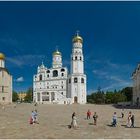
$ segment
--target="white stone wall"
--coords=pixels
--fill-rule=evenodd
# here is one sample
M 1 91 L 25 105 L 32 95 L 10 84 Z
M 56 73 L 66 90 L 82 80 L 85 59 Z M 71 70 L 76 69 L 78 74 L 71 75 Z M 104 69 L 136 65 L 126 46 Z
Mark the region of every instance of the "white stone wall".
M 136 70 L 133 74 L 132 76 L 133 82 L 133 104 L 136 104 L 137 100 L 138 97 L 140 102 L 140 66 L 139 64 Z
M 12 76 L 11 75 L 7 73 L 8 72 L 4 70 L 0 70 L 0 103 L 12 103 Z
M 42 92 L 45 92 L 50 94 L 51 97 L 51 94 L 55 93 L 55 102 L 60 103 L 60 102 L 62 103 L 61 99 L 62 101 L 63 99 L 63 105 L 64 103 L 64 98 L 66 98 L 67 92 L 67 83 L 68 71 L 66 67 L 56 68 L 46 69 L 44 66 L 44 71 L 43 69 L 41 73 L 40 68 L 42 67 L 38 67 L 38 71 L 37 75 L 34 75 L 34 81 L 33 85 L 34 93 L 34 101 L 37 101 L 37 93 L 40 93 L 40 100 L 42 97 Z M 57 70 L 58 74 L 55 78 L 53 72 L 56 71 Z M 42 80 L 40 80 L 40 75 L 42 75 Z M 42 100 L 39 101 L 42 102 Z

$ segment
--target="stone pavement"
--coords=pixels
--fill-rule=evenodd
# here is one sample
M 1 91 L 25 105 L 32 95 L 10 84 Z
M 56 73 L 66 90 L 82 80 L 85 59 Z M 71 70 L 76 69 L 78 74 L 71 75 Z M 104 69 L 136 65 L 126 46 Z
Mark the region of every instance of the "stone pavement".
M 108 138 L 106 139 L 113 138 L 111 139 L 118 138 L 125 139 L 140 138 L 140 110 L 138 109 L 125 109 L 125 115 L 123 119 L 121 117 L 121 109 L 114 108 L 112 105 L 93 105 L 89 104 L 85 105 L 52 105 L 42 104 L 35 107 L 34 104 L 27 104 L 23 103 L 18 105 L 14 109 L 14 104 L 5 106 L 5 109 L 2 109 L 2 106 L 0 106 L 0 138 L 15 139 L 49 139 L 53 138 L 57 139 L 95 139 L 99 138 L 101 139 Z M 135 120 L 136 128 L 127 128 L 125 127 L 127 120 L 127 116 L 129 111 L 133 111 L 132 112 L 135 116 Z M 29 120 L 31 113 L 33 109 L 37 109 L 38 113 L 39 124 L 30 125 Z M 68 128 L 68 126 L 71 122 L 71 116 L 73 112 L 76 112 L 78 120 L 77 119 L 78 125 L 79 126 L 77 130 L 71 129 Z M 91 120 L 86 120 L 86 113 L 89 108 L 92 113 L 96 111 L 98 115 L 97 126 L 93 125 L 93 118 L 89 119 Z M 118 119 L 118 123 L 117 127 L 110 127 L 111 122 L 112 120 L 112 116 L 115 111 L 117 112 Z

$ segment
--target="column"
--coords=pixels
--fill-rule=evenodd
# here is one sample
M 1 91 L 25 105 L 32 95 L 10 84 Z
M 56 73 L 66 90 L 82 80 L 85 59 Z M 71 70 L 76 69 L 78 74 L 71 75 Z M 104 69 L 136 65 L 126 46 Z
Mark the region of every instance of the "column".
M 51 104 L 51 92 L 49 92 L 49 101 Z
M 42 91 L 40 94 L 40 101 L 42 104 Z

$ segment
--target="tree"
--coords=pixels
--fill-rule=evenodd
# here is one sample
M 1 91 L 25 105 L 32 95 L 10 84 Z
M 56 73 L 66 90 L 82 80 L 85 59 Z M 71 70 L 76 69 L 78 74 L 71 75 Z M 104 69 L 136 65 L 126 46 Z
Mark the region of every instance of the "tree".
M 24 99 L 25 102 L 31 102 L 33 99 L 33 90 L 31 86 L 27 91 L 27 94 Z
M 12 97 L 12 101 L 15 102 L 19 99 L 18 95 L 16 91 L 13 91 Z
M 123 88 L 121 91 L 121 93 L 125 95 L 127 99 L 127 101 L 132 101 L 132 87 L 125 87 L 127 88 Z

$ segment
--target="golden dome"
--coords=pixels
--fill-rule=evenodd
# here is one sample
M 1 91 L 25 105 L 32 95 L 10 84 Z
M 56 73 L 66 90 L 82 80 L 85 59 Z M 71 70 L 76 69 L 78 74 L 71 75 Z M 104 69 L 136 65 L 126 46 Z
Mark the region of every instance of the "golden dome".
M 74 38 L 72 40 L 73 43 L 78 42 L 83 43 L 83 39 L 80 35 L 79 37 L 78 31 L 75 37 L 74 35 Z
M 5 59 L 5 55 L 2 53 L 0 53 L 0 59 L 3 60 Z
M 61 55 L 61 51 L 60 53 L 57 49 L 53 54 L 54 55 Z

